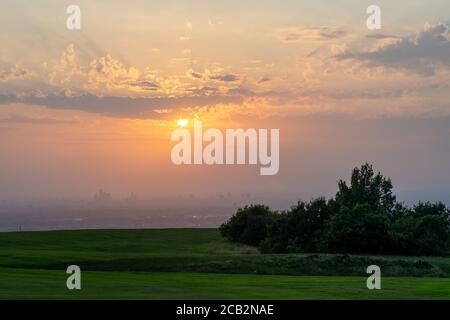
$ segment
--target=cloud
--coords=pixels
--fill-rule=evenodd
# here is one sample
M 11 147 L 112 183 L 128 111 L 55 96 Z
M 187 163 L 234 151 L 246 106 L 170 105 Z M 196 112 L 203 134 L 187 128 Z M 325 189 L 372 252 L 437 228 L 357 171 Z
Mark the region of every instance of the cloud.
M 0 104 L 16 104 L 20 103 L 30 105 L 34 105 L 45 106 L 52 109 L 61 110 L 77 110 L 92 113 L 116 117 L 133 118 L 154 118 L 158 116 L 158 110 L 197 107 L 219 104 L 241 103 L 244 97 L 236 95 L 220 96 L 222 95 L 198 96 L 170 97 L 142 98 L 123 97 L 113 96 L 99 96 L 91 94 L 86 94 L 74 96 L 70 96 L 50 94 L 45 96 L 37 96 L 29 95 L 25 96 L 3 95 L 0 94 Z
M 88 73 L 88 86 L 92 88 L 96 88 L 100 86 L 104 86 L 109 89 L 121 88 L 128 87 L 129 84 L 137 81 L 140 76 L 139 70 L 133 67 L 127 68 L 119 61 L 108 55 L 95 59 L 91 61 Z
M 353 53 L 349 51 L 336 55 L 336 59 L 350 59 L 363 62 L 370 67 L 377 67 L 379 66 L 404 70 L 421 75 L 430 76 L 434 75 L 436 71 L 439 67 L 450 68 L 450 33 L 449 26 L 444 24 L 438 24 L 434 25 L 426 25 L 422 31 L 413 36 L 406 36 L 393 43 L 389 43 L 372 51 L 366 51 Z
M 190 69 L 189 71 L 188 69 L 187 76 L 193 79 L 203 79 L 203 75 L 201 73 L 197 72 L 193 71 L 195 70 Z
M 136 81 L 138 82 L 133 82 L 129 84 L 130 87 L 142 90 L 149 91 L 155 91 L 159 89 L 160 87 L 158 84 L 150 81 Z
M 283 42 L 289 43 L 307 40 L 318 41 L 326 41 L 345 37 L 348 33 L 346 31 L 335 27 L 312 27 L 308 28 L 300 27 L 287 27 L 285 28 L 281 28 L 277 30 L 277 34 L 279 39 Z
M 235 82 L 240 80 L 241 78 L 239 75 L 235 74 L 213 74 L 210 70 L 206 70 L 202 73 L 195 71 L 191 69 L 187 71 L 187 76 L 193 79 L 198 79 L 208 81 L 206 80 L 210 80 L 222 82 Z
M 7 82 L 12 80 L 25 79 L 29 77 L 30 75 L 28 71 L 22 68 L 17 65 L 13 65 L 2 70 L 0 70 L 0 82 Z
M 124 63 L 108 54 L 90 59 L 83 64 L 78 62 L 75 47 L 71 44 L 61 56 L 59 61 L 52 70 L 54 70 L 52 79 L 57 81 L 50 82 L 54 86 L 60 86 L 69 87 L 75 92 L 79 94 L 86 93 L 115 96 L 120 94 L 127 96 L 128 92 L 144 94 L 151 92 L 157 92 L 163 94 L 172 94 L 182 95 L 184 92 L 184 88 L 177 77 L 165 78 L 157 76 L 158 71 L 148 67 L 141 69 L 132 66 L 128 66 Z M 53 93 L 56 91 L 50 88 L 47 93 Z
M 219 89 L 214 87 L 204 86 L 205 87 L 195 88 L 189 89 L 188 91 L 195 95 L 207 95 L 216 94 L 219 90 Z
M 128 88 L 135 89 L 140 77 L 140 71 L 132 66 L 128 68 L 118 60 L 114 58 L 109 54 L 90 60 L 86 64 L 82 64 L 79 59 L 74 44 L 70 44 L 61 55 L 57 63 L 51 69 L 48 79 L 49 83 L 53 85 L 66 85 L 70 84 L 73 87 L 82 87 L 85 89 L 95 89 L 99 88 L 114 89 Z
M 25 124 L 44 125 L 48 125 L 69 124 L 74 123 L 74 121 L 63 120 L 51 118 L 47 118 L 41 117 L 38 118 L 19 115 L 12 115 L 8 117 L 0 119 L 0 123 L 15 124 Z
M 260 79 L 259 78 L 258 83 L 270 82 L 272 79 L 269 77 L 264 77 Z
M 209 76 L 209 79 L 218 81 L 227 82 L 232 82 L 237 81 L 240 79 L 238 75 L 232 74 L 225 74 L 223 75 L 213 75 Z
M 365 38 L 374 39 L 381 39 L 379 40 L 388 39 L 403 39 L 399 36 L 394 35 L 378 34 L 369 34 L 365 36 L 367 37 Z
M 71 80 L 75 76 L 79 76 L 83 74 L 82 68 L 79 64 L 74 44 L 69 44 L 68 46 L 61 55 L 58 61 L 54 66 L 48 77 L 49 82 L 52 84 L 63 84 Z
M 0 94 L 0 104 L 3 105 L 13 103 L 18 103 L 20 102 L 18 97 L 16 95 L 10 94 Z

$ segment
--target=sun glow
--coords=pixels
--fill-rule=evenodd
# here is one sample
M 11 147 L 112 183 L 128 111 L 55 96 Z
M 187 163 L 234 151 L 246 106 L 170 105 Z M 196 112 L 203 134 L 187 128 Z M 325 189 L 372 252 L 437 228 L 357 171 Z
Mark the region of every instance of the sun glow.
M 187 126 L 188 122 L 188 120 L 186 119 L 181 118 L 177 120 L 177 124 L 182 127 L 183 127 Z

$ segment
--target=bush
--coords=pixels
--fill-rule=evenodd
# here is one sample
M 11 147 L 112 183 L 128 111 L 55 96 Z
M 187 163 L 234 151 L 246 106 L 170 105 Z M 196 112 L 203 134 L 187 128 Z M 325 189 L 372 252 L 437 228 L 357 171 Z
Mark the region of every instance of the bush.
M 413 235 L 415 239 L 413 245 L 414 250 L 411 253 L 415 255 L 442 255 L 447 253 L 447 245 L 449 238 L 449 226 L 448 219 L 441 216 L 433 215 L 427 215 L 417 219 L 414 225 Z
M 325 223 L 331 215 L 331 207 L 325 198 L 317 198 L 308 203 L 304 202 L 300 202 L 288 211 L 271 220 L 267 228 L 267 232 L 268 236 L 263 243 L 261 249 L 264 252 L 282 253 L 297 252 L 314 252 L 318 251 L 318 246 L 324 229 Z
M 236 213 L 225 223 L 221 225 L 219 229 L 222 235 L 229 240 L 255 246 L 258 246 L 262 240 L 266 238 L 268 221 L 273 215 L 273 214 L 269 207 L 262 205 L 250 205 L 243 208 L 239 208 Z
M 326 251 L 344 253 L 365 253 L 380 254 L 385 253 L 387 247 L 390 242 L 389 235 L 390 224 L 388 215 L 382 211 L 372 211 L 368 204 L 358 204 L 351 209 L 344 207 L 335 215 L 331 218 L 327 224 L 326 231 L 322 240 L 322 249 Z
M 448 254 L 450 237 L 450 226 L 448 209 L 440 202 L 433 204 L 428 202 L 426 203 L 420 203 L 406 213 L 402 216 L 395 220 L 391 229 L 392 245 L 393 253 L 413 255 L 443 255 Z

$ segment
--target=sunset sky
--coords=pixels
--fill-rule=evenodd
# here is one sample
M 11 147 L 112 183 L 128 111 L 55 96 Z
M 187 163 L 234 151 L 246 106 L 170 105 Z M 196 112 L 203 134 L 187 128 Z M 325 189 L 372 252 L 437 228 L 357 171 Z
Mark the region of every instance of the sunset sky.
M 0 200 L 69 197 L 90 197 L 100 187 L 118 196 L 132 192 L 142 196 L 192 194 L 251 193 L 263 199 L 294 200 L 334 194 L 338 178 L 347 178 L 354 167 L 368 161 L 392 179 L 400 200 L 450 200 L 450 2 L 446 0 L 376 1 L 381 8 L 382 30 L 368 30 L 366 9 L 373 1 L 208 0 L 97 1 L 3 0 L 0 16 Z M 179 118 L 188 119 L 188 129 L 195 119 L 202 120 L 204 128 L 280 128 L 280 170 L 276 176 L 260 176 L 258 166 L 175 166 L 170 159 L 170 133 L 177 128 Z M 71 3 L 81 7 L 81 30 L 68 30 L 66 9 Z

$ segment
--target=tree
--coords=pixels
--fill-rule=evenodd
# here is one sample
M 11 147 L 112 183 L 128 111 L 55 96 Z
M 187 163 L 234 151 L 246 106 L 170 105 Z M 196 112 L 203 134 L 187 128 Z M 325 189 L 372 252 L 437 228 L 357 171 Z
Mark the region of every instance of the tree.
M 284 253 L 291 252 L 292 247 L 290 244 L 292 240 L 292 234 L 293 228 L 290 224 L 290 217 L 289 212 L 281 212 L 273 217 L 269 222 L 267 228 L 267 236 L 261 243 L 260 248 L 263 253 Z
M 239 208 L 235 214 L 225 223 L 220 226 L 220 231 L 222 235 L 231 241 L 238 242 L 250 245 L 258 246 L 262 240 L 266 238 L 267 234 L 267 227 L 268 221 L 273 215 L 273 214 L 269 207 L 262 205 L 250 205 L 243 208 Z
M 379 172 L 375 175 L 372 165 L 366 163 L 359 168 L 354 168 L 351 176 L 350 185 L 349 187 L 344 180 L 339 180 L 338 185 L 338 191 L 335 198 L 338 204 L 343 207 L 352 208 L 358 204 L 366 204 L 373 210 L 377 211 L 382 210 L 386 212 L 391 213 L 395 206 L 396 202 L 396 198 L 392 191 L 393 186 L 390 178 L 386 178 Z
M 413 248 L 416 250 L 410 253 L 417 255 L 444 255 L 448 253 L 448 242 L 450 238 L 449 219 L 443 216 L 430 214 L 422 216 L 416 219 L 413 232 L 414 240 L 414 244 Z
M 270 220 L 267 230 L 268 237 L 263 243 L 261 248 L 263 252 L 283 253 L 294 252 L 316 252 L 324 229 L 325 223 L 332 213 L 328 201 L 322 197 L 314 199 L 309 202 L 300 201 L 288 211 L 278 215 L 275 219 Z
M 397 254 L 420 255 L 444 255 L 449 253 L 450 230 L 449 213 L 449 209 L 441 202 L 434 203 L 426 202 L 418 202 L 420 203 L 404 213 L 404 214 L 394 221 L 391 231 L 392 245 L 392 252 Z
M 334 199 L 327 200 L 322 197 L 314 199 L 309 202 L 300 201 L 289 210 L 281 213 L 272 212 L 268 207 L 261 205 L 254 205 L 241 208 L 220 228 L 222 235 L 232 241 L 259 246 L 262 252 L 277 253 L 304 252 L 323 252 L 379 254 L 430 255 L 443 255 L 450 254 L 450 210 L 443 203 L 420 202 L 412 208 L 396 201 L 391 180 L 380 173 L 375 174 L 372 166 L 366 163 L 359 168 L 353 168 L 349 186 L 344 180 L 339 180 L 337 193 Z
M 322 249 L 326 251 L 345 253 L 375 253 L 379 254 L 384 253 L 386 246 L 390 243 L 389 234 L 390 224 L 388 215 L 383 211 L 373 211 L 368 204 L 356 204 L 353 208 L 342 207 L 338 213 L 332 216 L 327 225 L 322 242 Z
M 444 203 L 440 202 L 433 203 L 427 202 L 419 202 L 418 204 L 413 207 L 413 212 L 416 217 L 430 215 L 435 215 L 445 217 L 448 219 L 450 215 L 449 209 L 446 207 Z

